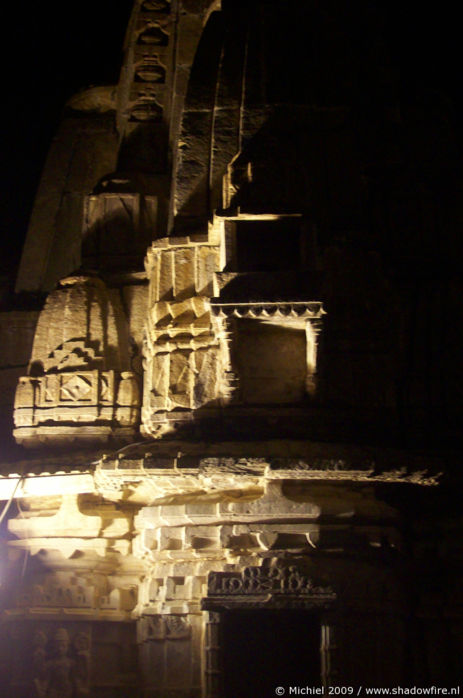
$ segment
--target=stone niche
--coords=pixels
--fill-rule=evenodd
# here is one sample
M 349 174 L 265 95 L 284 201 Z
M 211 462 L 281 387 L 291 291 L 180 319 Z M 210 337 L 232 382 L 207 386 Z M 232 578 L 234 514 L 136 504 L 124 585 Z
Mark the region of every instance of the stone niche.
M 224 392 L 228 393 L 233 404 L 252 405 L 299 405 L 315 395 L 317 384 L 317 347 L 322 317 L 324 312 L 320 302 L 221 303 L 220 299 L 213 299 L 212 312 L 217 321 L 222 354 L 226 358 L 225 375 L 228 385 Z
M 20 377 L 15 396 L 14 435 L 18 443 L 28 446 L 37 446 L 41 443 L 59 442 L 71 437 L 79 441 L 106 441 L 110 436 L 123 437 L 132 435 L 138 425 L 140 400 L 137 376 L 130 369 L 126 322 L 118 296 L 111 293 L 99 278 L 86 276 L 72 276 L 64 279 L 48 297 L 38 321 L 27 375 Z
M 102 179 L 92 193 L 85 198 L 83 229 L 83 258 L 86 268 L 97 269 L 103 268 L 118 271 L 137 269 L 142 268 L 144 255 L 156 228 L 158 213 L 158 197 L 148 193 L 150 185 L 140 177 L 131 177 L 115 173 Z
M 236 348 L 236 359 L 240 377 L 241 399 L 245 404 L 298 403 L 303 400 L 305 393 L 307 373 L 306 331 L 302 328 L 259 322 L 241 320 L 237 325 Z

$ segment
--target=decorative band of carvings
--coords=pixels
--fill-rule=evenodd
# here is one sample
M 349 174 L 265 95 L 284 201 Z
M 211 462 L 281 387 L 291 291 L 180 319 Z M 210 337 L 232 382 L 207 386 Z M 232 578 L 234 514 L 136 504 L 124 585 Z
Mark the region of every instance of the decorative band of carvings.
M 258 318 L 274 317 L 289 318 L 299 318 L 320 319 L 325 313 L 321 302 L 293 302 L 249 303 L 223 303 L 211 302 L 211 311 L 214 316 L 219 317 Z
M 254 566 L 246 568 L 242 571 L 222 572 L 210 572 L 208 579 L 208 597 L 258 596 L 262 595 L 283 596 L 290 596 L 294 595 L 321 601 L 332 601 L 336 600 L 336 594 L 330 586 L 317 586 L 312 579 L 305 575 L 294 565 L 286 567 L 271 566 L 266 568 Z

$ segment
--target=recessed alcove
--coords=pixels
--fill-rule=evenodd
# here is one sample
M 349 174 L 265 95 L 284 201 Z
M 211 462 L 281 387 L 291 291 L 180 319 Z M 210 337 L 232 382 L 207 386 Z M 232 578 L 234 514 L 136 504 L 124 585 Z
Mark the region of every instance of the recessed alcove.
M 305 329 L 273 323 L 268 323 L 243 319 L 237 323 L 236 341 L 234 347 L 234 355 L 240 382 L 240 401 L 246 404 L 296 404 L 302 401 L 306 393 L 307 363 L 307 342 Z

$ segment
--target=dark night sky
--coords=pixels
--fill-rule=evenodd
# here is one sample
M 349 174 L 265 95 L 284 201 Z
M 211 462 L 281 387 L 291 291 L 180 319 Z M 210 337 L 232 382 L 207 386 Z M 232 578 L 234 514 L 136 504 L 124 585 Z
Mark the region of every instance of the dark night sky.
M 111 84 L 117 81 L 122 55 L 122 43 L 133 0 L 80 0 L 75 4 L 38 3 L 27 0 L 10 8 L 9 24 L 5 24 L 2 47 L 3 85 L 3 126 L 1 142 L 2 163 L 0 196 L 1 240 L 0 274 L 15 268 L 26 229 L 34 194 L 50 141 L 56 128 L 65 101 L 78 90 L 89 85 Z M 461 33 L 457 3 L 446 1 L 438 5 L 420 6 L 407 0 L 376 3 L 387 13 L 387 32 L 392 60 L 400 68 L 402 99 L 413 100 L 417 89 L 439 90 L 450 97 L 454 105 L 455 126 L 460 132 L 463 121 L 463 93 L 461 85 Z

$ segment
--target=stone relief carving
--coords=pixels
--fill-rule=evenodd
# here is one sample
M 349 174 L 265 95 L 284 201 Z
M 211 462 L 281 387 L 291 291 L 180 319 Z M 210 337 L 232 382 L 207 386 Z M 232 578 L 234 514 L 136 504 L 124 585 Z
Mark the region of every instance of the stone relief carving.
M 43 362 L 43 368 L 45 372 L 52 371 L 67 371 L 79 368 L 96 368 L 103 363 L 103 357 L 97 354 L 94 348 L 87 345 L 84 339 L 77 339 L 73 340 L 69 340 L 60 345 L 50 353 L 49 357 Z
M 219 398 L 220 365 L 219 344 L 211 319 L 209 298 L 212 293 L 212 276 L 219 263 L 217 246 L 209 244 L 173 245 L 167 240 L 158 240 L 153 245 L 147 256 L 146 268 L 151 277 L 151 285 L 154 302 L 147 319 L 144 349 L 146 365 L 145 388 L 145 400 L 143 412 L 144 427 L 149 434 L 156 435 L 157 424 L 166 420 L 166 413 L 179 413 L 205 406 L 210 406 Z
M 188 620 L 181 616 L 175 615 L 165 616 L 166 629 L 167 631 L 167 637 L 171 639 L 184 639 L 189 637 L 191 633 L 191 626 Z
M 210 572 L 208 580 L 208 596 L 258 595 L 269 594 L 276 595 L 290 595 L 294 594 L 315 597 L 328 600 L 337 598 L 334 590 L 328 586 L 324 587 L 316 585 L 313 580 L 305 575 L 294 564 L 287 567 L 259 567 L 255 566 L 247 567 L 242 571 L 220 572 Z
M 168 34 L 158 25 L 150 24 L 142 31 L 138 38 L 137 44 L 144 44 L 160 46 L 166 46 L 168 42 Z
M 41 584 L 34 584 L 20 589 L 16 596 L 16 607 L 24 609 L 78 609 L 81 615 L 85 612 L 90 616 L 100 609 L 107 611 L 131 610 L 135 607 L 137 600 L 137 589 L 133 584 L 114 588 L 110 591 L 103 587 L 99 586 L 98 581 L 72 575 L 63 575 L 62 580 L 56 579 L 57 575 L 49 575 L 44 578 Z
M 75 678 L 76 696 L 83 696 L 88 695 L 88 691 L 90 660 L 90 637 L 84 632 L 78 632 L 74 638 L 75 662 Z
M 90 637 L 84 632 L 77 632 L 71 643 L 68 631 L 63 627 L 56 630 L 53 636 L 49 638 L 42 630 L 37 631 L 33 640 L 33 650 L 32 663 L 35 694 L 36 698 L 80 698 L 89 694 Z
M 164 640 L 168 639 L 173 640 L 188 639 L 191 635 L 191 626 L 190 622 L 185 616 L 177 615 L 157 615 L 143 616 L 139 622 L 139 637 L 140 641 L 160 640 Z
M 143 60 L 135 67 L 135 81 L 161 83 L 165 82 L 166 70 L 164 66 L 160 64 L 156 56 L 143 56 Z
M 113 299 L 102 281 L 95 277 L 80 276 L 63 279 L 57 288 L 50 294 L 38 320 L 28 375 L 20 377 L 15 398 L 15 436 L 19 442 L 28 445 L 65 436 L 83 424 L 93 427 L 89 433 L 90 438 L 107 438 L 113 429 L 132 428 L 138 424 L 140 399 L 136 375 L 129 369 L 128 342 L 124 327 L 125 320 L 122 309 Z
M 158 200 L 156 196 L 140 193 L 141 183 L 136 179 L 115 174 L 102 178 L 91 193 L 85 198 L 84 205 L 83 238 L 83 253 L 84 263 L 94 268 L 114 268 L 119 269 L 141 264 L 157 220 Z M 130 103 L 137 114 L 132 115 L 134 119 L 156 112 L 161 108 L 157 102 L 158 98 L 153 87 L 148 81 L 139 82 L 131 92 Z M 100 250 L 106 250 L 103 256 Z
M 18 596 L 17 605 L 24 608 L 29 607 L 33 607 L 60 608 L 64 607 L 81 608 L 86 608 L 90 609 L 96 607 L 96 595 L 97 591 L 95 586 L 87 584 L 83 585 L 84 584 L 74 584 L 55 586 L 48 586 L 35 584 L 32 589 L 22 593 Z
M 140 97 L 133 105 L 131 109 L 131 119 L 137 121 L 160 121 L 162 118 L 162 106 L 157 101 L 154 95 L 147 93 L 143 93 Z

